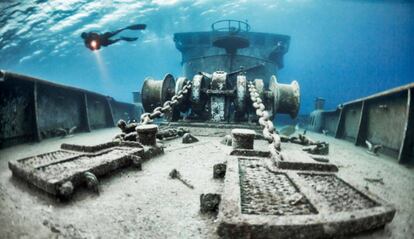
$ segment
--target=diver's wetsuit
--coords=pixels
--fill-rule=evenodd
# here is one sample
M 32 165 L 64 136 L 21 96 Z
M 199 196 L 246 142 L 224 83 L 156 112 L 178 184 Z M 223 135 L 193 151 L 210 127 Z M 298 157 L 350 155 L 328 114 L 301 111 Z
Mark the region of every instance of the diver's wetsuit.
M 85 46 L 90 49 L 92 50 L 96 50 L 100 49 L 101 45 L 105 47 L 115 43 L 121 40 L 126 41 L 134 41 L 138 39 L 137 37 L 121 37 L 117 39 L 109 39 L 112 37 L 125 30 L 142 30 L 146 28 L 146 24 L 135 24 L 137 25 L 133 25 L 111 32 L 107 32 L 103 34 L 95 33 L 97 32 L 82 33 L 81 37 L 84 39 Z M 95 41 L 94 45 L 90 44 Z

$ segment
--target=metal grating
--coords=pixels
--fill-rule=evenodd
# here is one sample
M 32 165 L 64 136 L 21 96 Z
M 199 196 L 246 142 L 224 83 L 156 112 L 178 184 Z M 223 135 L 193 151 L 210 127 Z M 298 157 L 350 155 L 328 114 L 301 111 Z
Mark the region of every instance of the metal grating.
M 130 154 L 131 150 L 129 147 L 124 149 L 120 148 L 115 148 L 100 154 L 92 155 L 85 155 L 71 159 L 67 161 L 59 163 L 54 164 L 50 164 L 46 166 L 38 168 L 37 172 L 39 176 L 47 180 L 55 181 L 59 181 L 67 179 L 73 176 L 78 172 L 86 171 L 99 166 L 107 164 L 113 161 L 114 159 L 124 157 Z
M 379 205 L 367 197 L 334 175 L 314 174 L 298 174 L 303 178 L 309 183 L 309 184 L 316 192 L 318 194 L 326 200 L 328 205 L 330 209 L 336 212 L 349 211 L 359 210 L 374 207 Z
M 50 164 L 54 162 L 61 161 L 62 159 L 69 158 L 79 155 L 79 154 L 80 153 L 61 150 L 56 150 L 58 151 L 55 151 L 26 158 L 17 161 L 20 163 L 24 165 L 29 167 L 36 168 L 40 167 L 44 165 Z
M 262 160 L 244 159 L 239 159 L 241 204 L 241 210 L 243 214 L 274 215 L 297 215 L 316 214 L 317 212 L 315 208 L 311 205 L 306 197 L 299 191 L 297 189 L 285 173 L 274 173 L 268 170 Z

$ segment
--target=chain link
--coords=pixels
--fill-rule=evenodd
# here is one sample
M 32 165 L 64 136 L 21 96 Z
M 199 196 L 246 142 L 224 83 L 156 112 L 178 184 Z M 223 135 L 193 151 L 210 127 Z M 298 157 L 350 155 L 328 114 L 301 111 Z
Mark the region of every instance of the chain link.
M 192 86 L 192 82 L 187 82 L 183 87 L 182 89 L 178 91 L 176 95 L 175 95 L 169 100 L 165 102 L 164 103 L 162 107 L 157 107 L 154 109 L 152 113 L 143 113 L 140 118 L 141 122 L 141 125 L 144 125 L 150 123 L 156 118 L 161 117 L 163 116 L 165 112 L 171 111 L 174 106 L 178 104 L 183 97 L 188 93 Z
M 259 118 L 258 122 L 263 128 L 263 135 L 265 139 L 269 142 L 269 149 L 273 157 L 281 159 L 280 152 L 281 148 L 281 141 L 280 137 L 276 132 L 275 128 L 272 121 L 270 120 L 270 116 L 269 112 L 265 110 L 265 106 L 255 86 L 252 82 L 248 82 L 248 89 L 250 93 L 250 98 L 253 104 L 253 106 L 256 110 L 256 114 Z
M 280 151 L 281 141 L 280 137 L 276 132 L 275 128 L 270 118 L 269 112 L 265 110 L 265 106 L 261 98 L 260 98 L 256 88 L 252 82 L 248 82 L 248 89 L 250 93 L 250 98 L 253 103 L 253 106 L 256 110 L 256 114 L 259 118 L 258 122 L 263 128 L 263 135 L 265 139 L 269 142 L 269 149 L 271 153 L 274 157 L 281 158 L 279 153 Z M 183 97 L 188 93 L 192 86 L 191 82 L 187 82 L 179 92 L 171 98 L 172 99 L 165 102 L 162 107 L 156 107 L 152 113 L 145 113 L 141 115 L 141 124 L 144 125 L 150 123 L 154 119 L 163 116 L 164 112 L 171 111 L 174 106 L 178 104 Z

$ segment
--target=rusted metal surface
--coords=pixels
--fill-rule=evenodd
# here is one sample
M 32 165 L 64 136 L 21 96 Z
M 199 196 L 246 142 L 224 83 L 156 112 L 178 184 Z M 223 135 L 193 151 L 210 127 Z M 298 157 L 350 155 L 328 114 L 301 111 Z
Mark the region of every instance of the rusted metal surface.
M 266 87 L 262 79 L 248 79 L 243 71 L 239 72 L 237 77 L 231 77 L 226 71 L 216 71 L 211 74 L 205 72 L 201 72 L 192 77 L 192 82 L 183 77 L 179 77 L 181 87 L 191 84 L 191 89 L 188 89 L 189 95 L 183 95 L 180 99 L 180 104 L 176 107 L 172 109 L 172 114 L 171 121 L 178 121 L 181 119 L 180 112 L 193 121 L 212 122 L 225 122 L 230 123 L 251 121 L 258 119 L 255 110 L 251 105 L 247 104 L 249 97 L 247 87 L 247 80 L 254 82 L 257 93 L 261 100 L 268 110 L 269 116 L 272 120 L 276 113 L 285 114 L 289 114 L 292 118 L 296 118 L 300 105 L 300 92 L 299 85 L 295 80 L 290 84 L 284 84 L 278 83 L 276 77 L 271 76 L 269 86 Z M 174 93 L 179 93 L 180 87 L 175 84 L 174 78 L 170 73 L 162 80 L 157 81 L 149 77 L 145 80 L 141 91 L 143 92 L 142 96 L 144 108 L 148 112 L 153 111 L 168 102 L 167 100 L 173 97 Z
M 70 129 L 76 126 L 76 132 L 86 132 L 94 129 L 114 126 L 114 121 L 121 119 L 139 119 L 139 113 L 136 105 L 126 103 L 118 102 L 111 98 L 103 95 L 77 88 L 62 85 L 31 77 L 3 71 L 3 79 L 0 83 L 0 95 L 2 96 L 0 100 L 0 147 L 4 147 L 25 142 L 38 141 L 47 138 L 58 136 L 60 131 Z
M 16 144 L 21 142 L 36 141 L 39 135 L 36 130 L 36 128 L 35 97 L 34 83 L 29 81 L 24 81 L 19 84 L 15 84 L 11 81 L 5 80 L 0 83 L 0 107 L 1 111 L 0 116 L 0 140 L 2 141 L 1 145 L 5 146 L 6 145 Z
M 256 78 L 264 79 L 264 85 L 268 88 L 271 75 L 276 75 L 278 70 L 283 68 L 283 57 L 287 52 L 289 47 L 290 37 L 285 35 L 254 32 L 250 31 L 250 26 L 245 22 L 230 20 L 225 20 L 214 23 L 211 31 L 178 33 L 174 34 L 174 40 L 176 47 L 182 54 L 182 63 L 185 76 L 189 79 L 199 72 L 213 72 L 219 70 L 228 72 L 234 79 L 237 75 L 232 72 L 245 71 L 246 78 L 252 80 Z
M 399 152 L 398 158 L 401 163 L 407 163 L 407 162 L 411 163 L 413 162 L 414 152 L 414 122 L 414 92 L 413 87 L 406 92 L 408 93 L 407 98 L 406 119 L 405 121 L 404 130 L 402 138 L 402 145 Z
M 142 88 L 142 103 L 145 110 L 147 112 L 151 111 L 155 108 L 163 105 L 166 100 L 170 99 L 174 95 L 175 91 L 175 81 L 174 77 L 170 74 L 166 74 L 162 80 L 156 80 L 150 77 L 147 77 L 144 82 Z
M 342 116 L 343 118 L 338 130 L 339 130 L 336 136 L 338 138 L 343 138 L 352 142 L 356 140 L 358 132 L 360 119 L 361 119 L 362 106 L 361 102 L 349 106 L 343 109 Z
M 396 211 L 393 206 L 370 194 L 347 183 L 333 173 L 339 171 L 335 165 L 328 162 L 315 160 L 302 151 L 281 149 L 280 140 L 269 118 L 269 114 L 266 110 L 253 83 L 248 84 L 251 99 L 263 130 L 263 135 L 269 144 L 268 151 L 259 151 L 254 149 L 254 138 L 255 132 L 251 130 L 233 129 L 232 134 L 233 149 L 226 159 L 226 172 L 224 190 L 218 218 L 219 222 L 218 235 L 223 238 L 275 238 L 314 238 L 339 237 L 380 228 L 393 219 Z
M 149 78 L 144 82 L 142 97 L 144 107 L 148 112 L 141 115 L 140 122 L 127 124 L 124 120 L 118 123 L 124 136 L 115 138 L 112 142 L 92 146 L 63 144 L 59 150 L 18 160 L 9 161 L 9 166 L 14 175 L 23 179 L 49 193 L 63 197 L 70 197 L 77 187 L 83 184 L 99 194 L 98 177 L 124 166 L 132 165 L 141 170 L 142 161 L 162 153 L 173 144 L 158 145 L 156 137 L 159 126 L 150 123 L 169 112 L 185 111 L 189 109 L 196 114 L 167 126 L 171 127 L 186 123 L 205 134 L 214 127 L 214 134 L 204 136 L 218 136 L 233 128 L 230 143 L 234 148 L 230 153 L 211 138 L 198 140 L 188 132 L 184 135 L 182 143 L 190 143 L 184 139 L 192 138 L 193 145 L 170 148 L 168 153 L 190 147 L 187 155 L 180 152 L 174 156 L 181 159 L 198 157 L 197 147 L 203 148 L 202 154 L 217 154 L 222 161 L 225 157 L 226 162 L 214 167 L 213 178 L 224 178 L 224 196 L 216 193 L 201 193 L 200 202 L 202 212 L 215 212 L 220 208 L 218 219 L 218 235 L 224 238 L 301 238 L 339 237 L 382 227 L 393 219 L 395 212 L 394 207 L 362 190 L 349 184 L 337 176 L 338 167 L 328 161 L 329 143 L 313 141 L 302 133 L 284 142 L 273 124 L 273 118 L 276 113 L 284 113 L 296 118 L 300 103 L 299 85 L 295 81 L 290 84 L 279 84 L 273 72 L 283 66 L 282 57 L 287 51 L 288 37 L 253 33 L 232 27 L 229 20 L 229 27 L 226 32 L 213 27 L 214 37 L 210 39 L 198 39 L 208 43 L 220 39 L 227 55 L 215 55 L 204 62 L 211 66 L 211 59 L 217 59 L 214 71 L 208 73 L 199 71 L 193 78 L 178 78 L 177 85 L 173 76 L 169 74 L 160 82 Z M 94 127 L 114 125 L 118 118 L 130 118 L 127 104 L 115 102 L 109 98 L 85 92 L 68 93 L 61 90 L 61 94 L 40 91 L 36 81 L 33 95 L 35 109 L 32 115 L 39 116 L 39 123 L 36 119 L 37 133 L 44 132 L 43 125 L 56 125 L 54 121 L 42 125 L 43 115 L 52 114 L 44 109 L 44 102 L 65 99 L 69 102 L 68 112 L 58 114 L 74 116 L 68 121 L 85 131 Z M 342 129 L 341 134 L 335 134 L 353 140 L 371 136 L 369 129 L 362 133 L 369 120 L 364 120 L 364 116 L 370 116 L 370 110 L 363 101 L 361 109 L 353 105 L 339 111 L 338 124 L 329 124 L 329 129 Z M 231 47 L 231 41 L 238 43 L 235 37 L 243 37 L 255 47 L 244 52 L 250 56 L 236 55 L 241 47 Z M 178 179 L 190 189 L 199 190 L 201 184 L 190 184 L 176 168 L 169 173 L 171 179 Z M 189 42 L 176 42 L 178 48 L 183 51 L 183 55 L 194 53 L 191 47 L 194 39 Z M 302 151 L 282 148 L 282 142 L 303 145 Z M 259 67 L 247 67 L 246 71 L 233 69 L 248 63 L 247 59 L 254 61 Z M 262 150 L 256 150 L 253 145 L 258 138 L 265 140 Z M 193 160 L 179 163 L 194 166 L 212 165 L 205 161 L 195 164 Z M 321 119 L 328 115 L 334 120 L 335 112 L 325 114 L 320 110 L 317 116 Z M 212 47 L 206 47 L 195 52 L 203 56 Z M 186 67 L 196 63 L 194 59 L 186 60 Z M 353 114 L 353 108 L 361 110 L 358 116 Z M 229 31 L 233 34 L 249 34 L 242 36 L 228 36 Z M 413 129 L 406 125 L 405 135 Z M 320 130 L 328 120 L 317 125 Z M 254 128 L 259 134 L 252 130 L 234 128 Z M 165 190 L 157 190 L 157 197 Z M 206 148 L 211 143 L 213 150 Z M 147 211 L 157 216 L 156 211 Z M 200 42 L 194 42 L 199 49 Z M 409 136 L 402 140 L 409 142 Z M 238 111 L 238 116 L 230 115 Z M 91 117 L 95 112 L 99 117 Z M 151 177 L 158 174 L 150 172 Z M 149 216 L 142 211 L 144 217 Z
M 379 228 L 392 220 L 395 214 L 395 208 L 389 204 L 363 190 L 349 184 L 339 178 L 336 174 L 323 172 L 307 172 L 292 170 L 282 170 L 271 163 L 269 158 L 245 158 L 232 156 L 227 159 L 227 166 L 224 189 L 220 206 L 218 234 L 223 238 L 334 238 Z
M 273 75 L 270 80 L 269 84 L 270 84 L 269 88 L 273 94 L 274 100 L 273 110 L 276 111 L 273 113 L 289 114 L 292 118 L 296 118 L 299 111 L 300 105 L 300 90 L 298 82 L 293 80 L 291 84 L 284 84 L 278 83 L 276 76 Z
M 383 91 L 372 95 L 344 103 L 343 105 L 349 105 L 358 102 L 365 101 L 382 97 L 390 96 L 395 94 L 398 93 L 406 91 L 411 89 L 414 88 L 414 83 L 410 83 L 410 84 L 405 85 L 389 89 L 390 90 Z
M 384 145 L 383 146 L 382 152 L 393 156 L 397 158 L 399 149 L 402 144 L 402 138 L 404 131 L 406 116 L 406 109 L 407 95 L 405 91 L 388 96 L 387 98 L 379 98 L 368 102 L 369 106 L 367 108 L 367 122 L 365 126 L 366 137 L 371 143 Z
M 374 144 L 383 146 L 379 152 L 393 157 L 401 163 L 414 163 L 413 144 L 413 130 L 414 126 L 413 113 L 412 95 L 414 83 L 395 88 L 366 97 L 342 104 L 334 111 L 325 111 L 317 110 L 311 113 L 308 128 L 315 131 L 320 132 L 326 130 L 331 131 L 333 125 L 338 125 L 333 135 L 338 138 L 345 139 L 354 143 L 359 146 L 366 147 L 366 140 Z
M 149 97 L 146 104 L 150 107 L 152 113 L 146 112 L 141 115 L 141 124 L 147 124 L 153 121 L 153 119 L 159 118 L 164 116 L 164 118 L 168 118 L 171 120 L 175 120 L 176 115 L 177 111 L 175 107 L 182 104 L 188 96 L 189 91 L 192 87 L 192 83 L 188 82 L 182 86 L 183 88 L 178 91 L 177 94 L 174 94 L 174 86 L 170 85 L 174 79 L 169 78 L 170 74 L 168 74 L 161 84 L 152 82 L 151 84 L 157 87 L 152 87 L 147 84 L 144 84 L 143 89 L 150 88 L 155 92 L 152 93 L 158 93 L 162 96 L 160 100 L 153 97 L 151 101 Z M 162 92 L 169 92 L 173 92 L 170 98 L 166 97 L 170 95 L 166 95 Z M 162 88 L 158 86 L 162 84 Z
M 144 148 L 138 143 L 120 143 L 113 142 L 94 146 L 70 145 L 64 144 L 60 150 L 38 155 L 9 162 L 9 167 L 14 176 L 18 177 L 46 192 L 60 197 L 67 198 L 71 196 L 75 189 L 86 182 L 85 173 L 100 177 L 119 168 L 131 165 L 141 168 L 141 159 L 144 155 Z

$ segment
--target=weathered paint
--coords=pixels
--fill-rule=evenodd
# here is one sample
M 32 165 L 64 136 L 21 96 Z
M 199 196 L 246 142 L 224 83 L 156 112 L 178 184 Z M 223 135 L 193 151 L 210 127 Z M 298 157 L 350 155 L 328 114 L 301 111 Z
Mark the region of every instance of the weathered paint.
M 367 140 L 375 144 L 381 144 L 383 147 L 380 152 L 396 158 L 401 163 L 414 163 L 414 152 L 413 141 L 414 135 L 413 94 L 414 83 L 409 84 L 366 97 L 342 104 L 334 111 L 330 111 L 316 110 L 310 114 L 308 129 L 319 132 L 323 130 L 331 131 L 334 125 L 338 125 L 333 135 L 338 138 L 345 139 L 354 143 L 359 146 L 366 146 L 365 141 Z
M 139 119 L 139 114 L 138 107 L 133 104 L 124 103 L 116 101 L 110 97 L 81 89 L 62 85 L 31 77 L 8 72 L 4 72 L 0 84 L 0 148 L 25 142 L 37 141 L 56 136 L 56 131 L 59 127 L 68 129 L 77 126 L 76 132 L 87 132 L 93 129 L 108 127 L 114 127 L 116 121 L 120 119 Z
M 283 67 L 283 55 L 287 52 L 289 47 L 290 37 L 285 35 L 274 34 L 253 32 L 238 32 L 237 35 L 251 42 L 248 48 L 239 49 L 235 54 L 227 54 L 225 49 L 212 45 L 216 39 L 228 36 L 232 36 L 235 34 L 224 31 L 214 31 L 178 33 L 174 34 L 174 39 L 176 47 L 182 54 L 182 63 L 185 76 L 190 79 L 199 72 L 214 72 L 218 70 L 225 71 L 229 73 L 239 70 L 241 66 L 245 69 L 253 68 L 246 72 L 246 78 L 251 79 L 259 78 L 264 80 L 265 86 L 267 87 L 271 76 L 276 74 L 278 70 Z M 279 48 L 283 44 L 283 51 Z

